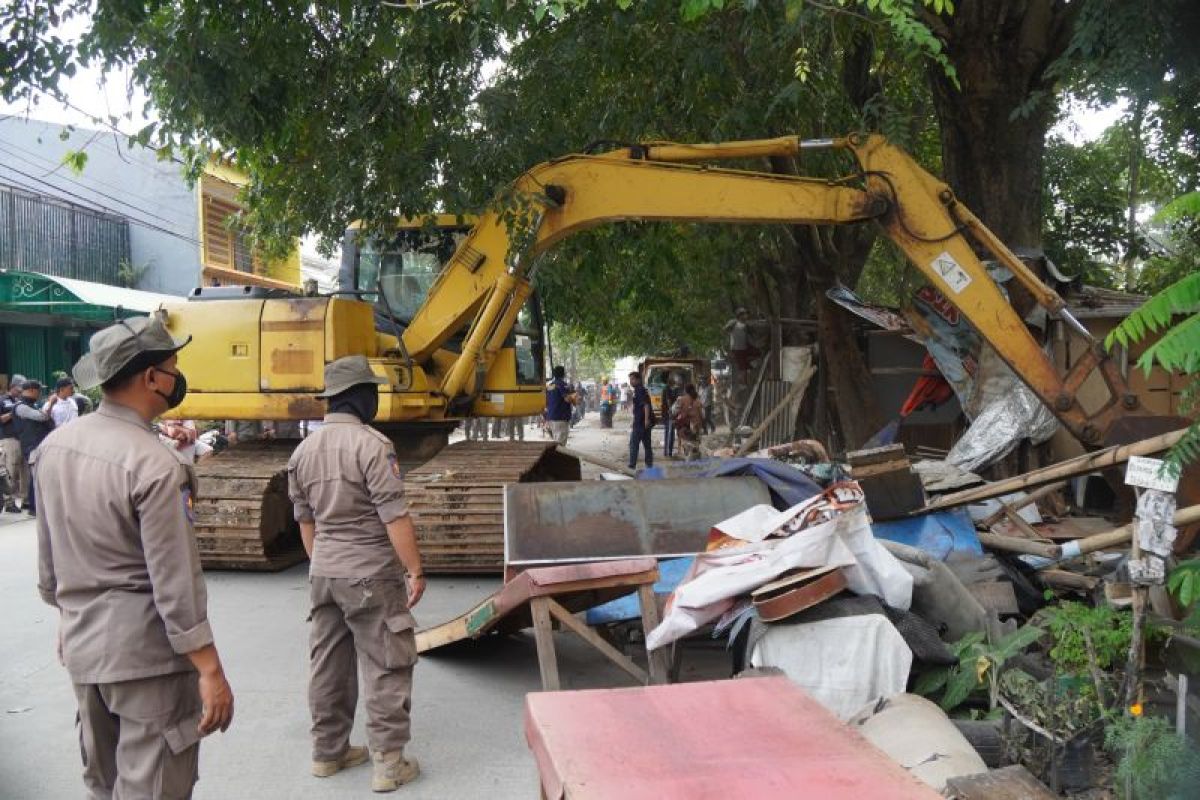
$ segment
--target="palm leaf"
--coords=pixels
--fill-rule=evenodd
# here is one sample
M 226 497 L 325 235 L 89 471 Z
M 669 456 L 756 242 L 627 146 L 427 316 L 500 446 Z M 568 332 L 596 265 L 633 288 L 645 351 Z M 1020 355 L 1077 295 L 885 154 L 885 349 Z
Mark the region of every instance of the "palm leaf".
M 1148 375 L 1152 366 L 1156 363 L 1169 371 L 1175 371 L 1190 374 L 1200 371 L 1200 314 L 1195 314 L 1171 328 L 1157 341 L 1149 347 L 1138 360 L 1138 364 Z M 1189 278 L 1200 277 L 1198 273 Z
M 1154 222 L 1170 222 L 1185 219 L 1200 218 L 1200 191 L 1184 194 L 1174 199 L 1162 207 L 1153 217 Z
M 1106 337 L 1105 344 L 1110 350 L 1115 341 L 1123 346 L 1141 341 L 1150 332 L 1156 332 L 1170 324 L 1174 316 L 1181 314 L 1193 314 L 1200 309 L 1200 271 L 1188 275 L 1161 291 L 1132 313 Z M 1140 360 L 1139 365 L 1144 366 Z

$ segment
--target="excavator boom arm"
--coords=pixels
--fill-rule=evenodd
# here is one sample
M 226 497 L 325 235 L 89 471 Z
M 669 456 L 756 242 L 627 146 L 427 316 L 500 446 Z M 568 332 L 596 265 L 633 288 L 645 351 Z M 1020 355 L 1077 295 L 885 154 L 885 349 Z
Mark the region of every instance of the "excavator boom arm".
M 520 303 L 529 292 L 530 267 L 538 255 L 573 233 L 608 222 L 628 220 L 726 223 L 851 224 L 872 221 L 902 250 L 910 262 L 959 309 L 1002 358 L 1084 444 L 1096 444 L 1116 417 L 1135 409 L 1136 402 L 1110 358 L 1095 344 L 1068 375 L 1062 376 L 988 274 L 976 251 L 986 252 L 1010 270 L 1045 309 L 1062 317 L 1089 340 L 1086 332 L 1066 312 L 1061 297 L 1043 283 L 956 199 L 949 188 L 880 136 L 855 136 L 807 143 L 795 137 L 704 145 L 653 143 L 632 146 L 597 155 L 575 155 L 538 165 L 513 182 L 511 196 L 525 199 L 527 207 L 485 213 L 445 267 L 403 336 L 406 349 L 419 363 L 466 326 L 461 355 L 441 379 L 440 390 L 450 399 L 471 397 L 476 376 L 488 366 L 512 326 Z M 842 181 L 709 167 L 694 163 L 795 155 L 808 148 L 846 149 L 857 160 L 859 172 Z M 1110 390 L 1110 401 L 1096 413 L 1086 414 L 1075 395 L 1085 377 L 1097 370 Z

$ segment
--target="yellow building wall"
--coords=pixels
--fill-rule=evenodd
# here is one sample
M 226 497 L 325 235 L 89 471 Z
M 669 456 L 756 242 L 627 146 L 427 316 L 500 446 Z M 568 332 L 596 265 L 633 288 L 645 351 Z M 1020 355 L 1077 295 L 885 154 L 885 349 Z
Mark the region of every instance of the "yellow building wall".
M 229 165 L 214 162 L 209 165 L 200 179 L 197 192 L 202 264 L 202 280 L 205 285 L 229 284 L 256 285 L 274 288 L 299 289 L 301 284 L 301 259 L 298 239 L 289 255 L 281 259 L 268 260 L 252 252 L 242 236 L 228 226 L 227 220 L 244 208 L 237 196 L 239 189 L 247 184 L 246 176 Z

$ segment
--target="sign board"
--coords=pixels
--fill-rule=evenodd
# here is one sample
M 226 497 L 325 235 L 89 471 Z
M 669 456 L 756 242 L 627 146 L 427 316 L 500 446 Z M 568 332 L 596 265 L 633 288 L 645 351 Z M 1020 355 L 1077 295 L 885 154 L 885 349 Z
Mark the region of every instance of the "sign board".
M 1178 476 L 1177 471 L 1170 467 L 1164 467 L 1164 462 L 1160 459 L 1132 456 L 1128 459 L 1125 481 L 1127 485 L 1173 493 L 1176 489 L 1178 484 Z
M 960 294 L 971 282 L 971 278 L 949 252 L 942 252 L 931 264 L 932 269 L 939 275 L 954 294 Z

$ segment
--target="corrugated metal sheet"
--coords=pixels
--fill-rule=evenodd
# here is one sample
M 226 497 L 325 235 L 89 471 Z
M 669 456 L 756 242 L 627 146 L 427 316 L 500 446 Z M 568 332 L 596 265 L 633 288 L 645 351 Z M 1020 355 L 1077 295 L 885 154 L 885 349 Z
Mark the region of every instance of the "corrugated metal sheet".
M 83 207 L 13 188 L 0 186 L 0 267 L 114 285 L 119 283 L 121 265 L 130 261 L 129 223 L 119 217 L 101 213 Z

